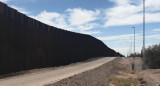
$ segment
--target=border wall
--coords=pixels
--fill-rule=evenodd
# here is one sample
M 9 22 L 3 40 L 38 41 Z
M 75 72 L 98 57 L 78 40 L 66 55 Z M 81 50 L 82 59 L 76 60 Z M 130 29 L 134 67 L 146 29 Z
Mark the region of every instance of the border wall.
M 19 71 L 24 70 L 47 67 L 63 65 L 68 64 L 74 62 L 81 61 L 89 58 L 107 56 L 113 56 L 120 55 L 120 54 L 109 48 L 101 41 L 89 35 L 82 34 L 68 31 L 64 30 L 51 26 L 45 24 L 41 22 L 31 18 L 21 13 L 14 9 L 9 7 L 5 4 L 0 2 L 0 75 Z

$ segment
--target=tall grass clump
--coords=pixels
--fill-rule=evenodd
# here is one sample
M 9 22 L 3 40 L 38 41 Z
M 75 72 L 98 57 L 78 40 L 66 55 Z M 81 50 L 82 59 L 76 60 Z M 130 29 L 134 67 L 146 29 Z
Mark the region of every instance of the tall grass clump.
M 157 69 L 160 68 L 160 44 L 156 44 L 156 45 L 149 46 L 145 51 L 145 56 L 144 61 L 145 65 L 149 68 Z

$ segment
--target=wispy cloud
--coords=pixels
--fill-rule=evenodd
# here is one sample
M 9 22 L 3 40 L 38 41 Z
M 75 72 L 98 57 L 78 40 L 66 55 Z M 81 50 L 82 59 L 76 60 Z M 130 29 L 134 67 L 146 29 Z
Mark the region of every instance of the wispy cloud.
M 69 30 L 75 30 L 73 28 L 69 28 L 69 27 L 66 22 L 65 19 L 65 15 L 57 13 L 58 12 L 52 12 L 42 11 L 41 13 L 35 16 L 31 16 L 31 17 L 36 19 L 42 22 L 50 25 L 53 26 L 64 29 Z
M 83 25 L 77 25 L 76 27 L 83 31 L 86 31 L 94 28 L 98 26 L 98 24 L 96 23 L 87 23 Z
M 54 12 L 50 11 L 50 12 L 45 10 L 40 12 L 39 14 L 35 15 L 30 15 L 32 14 L 28 11 L 27 11 L 23 8 L 18 7 L 13 5 L 9 6 L 11 7 L 18 10 L 20 12 L 26 14 L 31 17 L 42 22 L 52 26 L 67 30 L 72 31 L 73 31 L 85 34 L 98 34 L 102 33 L 98 30 L 91 30 L 94 28 L 98 27 L 99 25 L 98 23 L 94 23 L 96 22 L 94 21 L 98 19 L 99 11 L 100 10 L 97 10 L 93 11 L 80 8 L 68 9 L 67 8 L 64 14 L 63 14 L 56 12 Z
M 150 12 L 155 12 L 160 11 L 160 0 L 154 0 L 156 1 L 150 0 L 146 0 L 146 10 Z
M 73 9 L 68 9 L 66 10 L 66 14 L 62 14 L 55 12 L 51 12 L 45 11 L 45 10 L 40 13 L 39 14 L 34 16 L 32 15 L 29 16 L 33 18 L 34 18 L 42 22 L 50 25 L 53 26 L 64 29 L 68 30 L 82 33 L 87 34 L 98 34 L 102 32 L 98 31 L 92 31 L 90 30 L 98 26 L 98 24 L 91 21 L 93 21 L 97 18 L 94 16 L 98 14 L 98 11 L 94 12 L 92 11 L 79 8 L 75 8 Z
M 87 34 L 91 34 L 89 35 L 94 34 L 98 34 L 102 32 L 99 31 L 81 31 L 81 33 Z
M 121 35 L 111 36 L 99 37 L 97 37 L 98 39 L 103 40 L 130 40 L 130 38 L 134 35 L 132 34 L 124 34 L 126 35 Z M 136 33 L 136 35 L 137 35 L 137 34 Z
M 92 31 L 95 28 L 100 28 L 103 26 L 107 27 L 114 26 L 122 26 L 129 25 L 138 24 L 142 23 L 142 1 L 136 0 L 136 2 L 131 0 L 109 0 L 112 1 L 115 5 L 111 8 L 106 8 L 105 16 L 106 14 L 105 20 L 106 21 L 98 16 L 104 15 L 104 12 L 101 10 L 90 10 L 79 8 L 66 9 L 63 14 L 56 12 L 49 12 L 45 10 L 36 15 L 29 15 L 32 17 L 44 23 L 57 27 L 68 30 L 73 31 L 84 33 L 91 33 L 91 31 L 94 32 L 94 34 L 98 34 L 101 32 L 97 30 L 99 32 Z M 146 0 L 146 22 L 151 23 L 156 22 L 160 22 L 160 20 L 158 19 L 160 16 L 160 6 L 159 8 L 160 1 L 158 0 L 154 2 L 150 0 Z M 23 8 L 21 8 L 13 5 L 10 7 L 12 7 L 25 14 L 31 14 Z M 103 21 L 104 25 L 100 24 L 101 23 L 97 22 L 98 20 Z M 108 38 L 107 38 L 105 39 L 110 39 Z
M 30 12 L 25 10 L 24 8 L 18 7 L 13 5 L 9 6 L 17 10 L 22 13 L 26 14 L 30 14 Z
M 47 11 L 45 10 L 40 12 L 39 14 L 35 15 L 30 15 L 33 13 L 31 13 L 24 8 L 18 7 L 14 5 L 11 5 L 9 6 L 19 11 L 20 12 L 29 16 L 46 24 L 56 27 L 67 30 L 72 31 L 73 31 L 85 34 L 98 34 L 102 33 L 98 30 L 91 30 L 94 28 L 98 27 L 98 23 L 93 22 L 99 18 L 97 17 L 99 14 L 99 10 L 91 11 L 93 10 L 88 10 L 80 8 L 66 9 L 64 14 L 59 13 L 57 12 Z
M 78 31 L 86 34 L 99 34 L 100 32 L 101 31 L 96 32 L 98 31 L 94 32 L 96 31 L 87 31 L 92 29 L 98 27 L 99 24 L 94 22 L 96 21 L 95 20 L 99 19 L 98 18 L 99 13 L 100 15 L 100 10 L 95 10 L 95 11 L 83 9 L 81 8 L 75 8 L 73 9 L 67 9 L 66 11 L 68 15 L 67 21 L 69 21 L 70 26 L 77 28 Z
M 107 40 L 114 41 L 118 41 L 116 42 L 123 40 L 125 43 L 127 39 L 128 40 L 130 41 L 132 39 L 133 41 L 133 37 L 134 35 L 132 34 L 125 34 L 123 35 L 107 36 L 99 37 L 97 37 L 97 38 L 104 41 Z M 146 40 L 160 39 L 160 34 L 153 34 L 151 35 L 146 35 Z M 135 38 L 137 42 L 138 41 L 142 41 L 143 36 L 139 34 L 135 34 Z
M 114 47 L 112 48 L 118 52 L 122 52 L 121 53 L 127 56 L 127 54 L 130 54 L 134 52 L 130 52 L 134 50 L 130 50 L 130 47 L 120 47 L 116 48 L 118 47 Z M 140 54 L 142 47 L 135 47 L 135 52 L 139 52 Z M 133 49 L 133 48 L 132 47 L 132 49 Z
M 154 29 L 151 31 L 160 31 L 160 29 Z
M 8 0 L 0 0 L 1 2 L 5 2 L 3 3 L 10 1 Z
M 94 11 L 83 9 L 79 8 L 76 8 L 72 9 L 67 9 L 67 10 L 69 13 L 69 21 L 71 25 L 80 25 L 93 21 L 97 19 L 97 14 L 98 16 L 99 12 L 98 10 Z
M 155 34 L 151 35 L 147 35 L 146 38 L 149 39 L 160 39 L 160 34 Z
M 134 2 L 130 0 L 109 0 L 111 1 L 116 4 L 115 5 L 115 6 L 106 10 L 106 16 L 105 27 L 113 26 L 117 26 L 128 25 L 138 24 L 142 23 L 143 15 L 143 11 L 142 7 L 143 9 L 142 1 L 139 1 L 135 0 L 137 1 L 136 4 L 132 4 L 136 2 Z M 152 0 L 146 0 L 146 22 L 150 23 L 155 22 L 160 22 L 160 20 L 158 19 L 160 16 L 160 8 L 159 3 L 160 5 L 160 0 L 156 0 L 154 3 Z M 140 4 L 137 4 L 138 3 Z
M 120 35 L 110 36 L 96 37 L 99 39 L 105 42 L 106 42 L 106 44 L 113 48 L 115 50 L 124 54 L 125 54 L 129 51 L 129 47 L 133 46 L 133 34 L 123 34 L 125 35 Z M 146 42 L 146 47 L 150 46 L 148 45 L 152 45 L 158 43 L 159 43 L 160 35 L 160 34 L 152 34 L 150 35 L 146 35 L 146 39 L 145 44 Z M 143 37 L 142 34 L 136 34 L 135 38 L 135 42 L 137 49 L 136 47 L 136 52 L 140 52 L 142 47 L 143 39 L 142 41 Z

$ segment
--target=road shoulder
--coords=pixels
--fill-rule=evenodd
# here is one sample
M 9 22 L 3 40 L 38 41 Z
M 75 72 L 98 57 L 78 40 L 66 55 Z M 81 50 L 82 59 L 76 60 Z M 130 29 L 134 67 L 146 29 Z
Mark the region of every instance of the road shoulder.
M 55 83 L 49 83 L 43 86 L 160 86 L 160 69 L 152 69 L 142 70 L 142 63 L 141 58 L 137 58 L 134 60 L 132 59 L 134 58 L 117 58 L 107 63 L 102 65 L 102 66 L 96 68 L 79 74 L 73 76 L 62 80 Z M 131 69 L 131 65 L 133 61 L 134 61 L 135 65 L 135 70 L 133 70 Z M 120 83 L 122 84 L 124 85 L 120 85 Z M 116 85 L 117 84 L 119 85 Z
M 118 74 L 117 70 L 120 70 L 118 66 L 118 64 L 121 60 L 121 58 L 115 58 L 115 59 L 105 64 L 104 64 L 101 66 L 91 70 L 78 74 L 68 78 L 62 80 L 54 83 L 50 83 L 45 85 L 46 86 L 106 86 L 104 85 L 108 86 L 108 81 L 106 77 L 111 77 L 112 75 L 116 75 Z

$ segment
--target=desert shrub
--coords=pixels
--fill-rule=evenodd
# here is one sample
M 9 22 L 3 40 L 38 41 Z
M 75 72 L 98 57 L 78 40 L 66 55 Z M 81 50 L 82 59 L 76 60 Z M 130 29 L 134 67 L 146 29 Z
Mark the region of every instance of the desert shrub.
M 160 44 L 156 44 L 158 45 L 153 45 L 148 47 L 145 51 L 145 56 L 144 61 L 145 65 L 149 68 L 151 68 L 155 69 L 160 68 Z
M 135 52 L 135 55 L 134 53 L 129 54 L 128 58 L 129 57 L 134 57 L 134 54 L 136 58 L 137 57 L 142 57 L 141 53 Z

